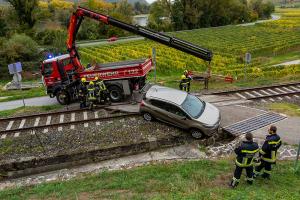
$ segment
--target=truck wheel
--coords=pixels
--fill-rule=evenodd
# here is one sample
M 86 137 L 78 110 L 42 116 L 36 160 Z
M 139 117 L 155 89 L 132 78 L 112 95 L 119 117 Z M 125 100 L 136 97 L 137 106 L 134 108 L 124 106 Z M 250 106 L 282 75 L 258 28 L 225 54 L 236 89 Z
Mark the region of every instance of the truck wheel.
M 123 98 L 123 90 L 119 87 L 115 85 L 114 85 L 112 86 L 111 86 L 108 88 L 109 92 L 109 96 L 112 102 L 120 102 Z
M 70 95 L 69 97 L 68 93 L 64 92 L 61 90 L 57 92 L 56 97 L 58 102 L 62 105 L 66 105 L 70 103 Z
M 203 132 L 198 129 L 191 129 L 190 132 L 193 138 L 198 139 L 202 139 L 200 138 L 204 137 L 204 134 L 202 133 Z

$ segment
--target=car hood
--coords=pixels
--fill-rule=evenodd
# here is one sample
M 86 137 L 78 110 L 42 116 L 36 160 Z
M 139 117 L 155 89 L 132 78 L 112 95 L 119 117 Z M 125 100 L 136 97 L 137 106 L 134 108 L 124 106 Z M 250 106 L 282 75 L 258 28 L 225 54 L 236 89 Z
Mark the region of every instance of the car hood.
M 213 105 L 209 103 L 206 103 L 205 108 L 203 112 L 199 118 L 197 119 L 196 120 L 208 126 L 213 126 L 219 123 L 220 121 L 220 112 L 218 108 L 217 108 Z

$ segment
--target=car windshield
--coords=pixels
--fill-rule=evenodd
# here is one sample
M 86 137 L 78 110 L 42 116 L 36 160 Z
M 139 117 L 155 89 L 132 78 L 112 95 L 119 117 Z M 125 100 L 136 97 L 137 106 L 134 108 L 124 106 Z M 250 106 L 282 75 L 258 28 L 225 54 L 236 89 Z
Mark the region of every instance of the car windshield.
M 195 96 L 191 95 L 187 95 L 186 99 L 184 101 L 181 106 L 188 114 L 194 118 L 199 118 L 203 111 L 205 106 L 205 102 L 202 101 Z

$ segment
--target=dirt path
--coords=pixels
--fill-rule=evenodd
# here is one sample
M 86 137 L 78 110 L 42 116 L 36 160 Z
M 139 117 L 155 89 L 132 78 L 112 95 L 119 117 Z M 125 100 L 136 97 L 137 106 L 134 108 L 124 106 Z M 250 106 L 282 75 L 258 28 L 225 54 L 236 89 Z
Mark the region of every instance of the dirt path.
M 296 60 L 295 60 L 282 63 L 274 65 L 272 66 L 284 66 L 295 65 L 300 64 L 300 59 Z

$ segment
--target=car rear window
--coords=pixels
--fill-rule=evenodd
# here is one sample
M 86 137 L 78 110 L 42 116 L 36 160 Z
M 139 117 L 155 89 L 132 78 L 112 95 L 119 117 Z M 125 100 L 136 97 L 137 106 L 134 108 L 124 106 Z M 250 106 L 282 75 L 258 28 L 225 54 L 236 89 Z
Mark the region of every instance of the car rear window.
M 194 118 L 199 118 L 203 111 L 205 107 L 205 102 L 201 101 L 200 99 L 195 96 L 191 95 L 187 95 L 186 99 L 184 101 L 181 106 L 188 114 Z

